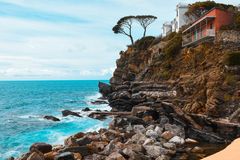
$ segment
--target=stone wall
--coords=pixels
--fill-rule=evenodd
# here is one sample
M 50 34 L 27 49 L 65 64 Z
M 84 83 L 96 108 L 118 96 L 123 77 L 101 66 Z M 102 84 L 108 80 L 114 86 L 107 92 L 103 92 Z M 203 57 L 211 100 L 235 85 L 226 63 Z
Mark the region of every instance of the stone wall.
M 236 43 L 240 43 L 240 31 L 228 30 L 224 30 L 226 31 L 219 31 L 216 36 L 216 42 L 227 42 Z

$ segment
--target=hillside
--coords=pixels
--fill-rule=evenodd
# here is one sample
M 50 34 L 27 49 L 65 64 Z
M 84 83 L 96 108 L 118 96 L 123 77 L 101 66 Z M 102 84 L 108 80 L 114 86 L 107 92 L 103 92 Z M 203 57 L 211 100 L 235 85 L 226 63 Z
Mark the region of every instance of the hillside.
M 131 90 L 126 89 L 130 84 L 138 82 L 145 83 L 153 83 L 167 85 L 170 91 L 175 91 L 177 94 L 171 97 L 151 97 L 152 99 L 146 101 L 155 101 L 161 98 L 165 100 L 170 101 L 180 107 L 188 113 L 202 114 L 214 117 L 220 117 L 225 118 L 231 115 L 235 110 L 239 108 L 240 98 L 240 66 L 233 64 L 232 66 L 230 61 L 235 61 L 239 64 L 240 45 L 233 40 L 235 37 L 224 42 L 222 41 L 221 36 L 230 31 L 223 31 L 221 32 L 217 41 L 212 43 L 205 43 L 189 48 L 181 48 L 178 40 L 181 35 L 174 33 L 163 39 L 158 39 L 146 38 L 141 40 L 143 44 L 147 47 L 142 50 L 140 46 L 130 47 L 125 51 L 120 53 L 120 59 L 117 60 L 117 67 L 111 80 L 111 85 L 114 91 L 118 91 L 122 90 L 125 95 L 130 99 L 134 99 L 134 95 Z M 118 108 L 115 102 L 112 106 L 121 110 L 122 105 Z M 137 105 L 137 103 L 128 104 L 131 111 L 131 106 Z M 240 32 L 232 31 L 232 35 L 236 35 Z M 110 96 L 110 101 L 113 99 L 119 99 Z M 234 60 L 231 59 L 231 58 L 235 54 L 236 56 Z M 149 43 L 147 39 L 151 39 Z

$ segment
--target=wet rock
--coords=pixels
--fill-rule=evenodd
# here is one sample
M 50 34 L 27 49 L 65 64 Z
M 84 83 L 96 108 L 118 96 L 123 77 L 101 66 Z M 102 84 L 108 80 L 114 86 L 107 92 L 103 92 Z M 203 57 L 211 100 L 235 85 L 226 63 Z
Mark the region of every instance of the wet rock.
M 87 107 L 81 110 L 86 112 L 88 111 L 91 111 L 91 109 Z
M 33 153 L 30 152 L 28 152 L 22 155 L 21 156 L 21 157 L 16 160 L 27 160 L 27 158 Z
M 184 139 L 178 136 L 175 136 L 168 141 L 171 143 L 173 143 L 181 145 L 185 143 Z
M 145 125 L 146 124 L 143 120 L 143 119 L 133 116 L 126 116 L 126 118 L 127 122 L 131 124 L 132 125 Z
M 28 158 L 26 159 L 29 160 L 45 160 L 44 155 L 42 153 L 36 152 L 32 152 Z
M 97 154 L 93 154 L 93 155 L 86 156 L 85 155 L 84 160 L 105 160 L 106 158 L 106 156 L 101 155 Z
M 170 125 L 172 124 L 165 124 L 164 128 L 166 129 L 164 130 L 171 131 L 169 132 L 173 133 L 174 136 L 178 136 L 184 138 L 185 138 L 185 132 L 183 127 L 175 125 L 176 124 Z
M 162 155 L 167 154 L 167 153 L 166 149 L 163 148 L 159 146 L 151 145 L 147 145 L 142 147 L 146 148 L 145 149 L 148 155 L 153 158 L 157 158 Z
M 49 152 L 45 154 L 44 155 L 45 160 L 53 160 L 54 158 L 58 153 L 56 151 L 52 151 L 50 152 Z
M 150 125 L 146 127 L 146 130 L 154 130 L 155 126 L 154 125 Z
M 193 139 L 188 138 L 184 140 L 186 141 L 185 142 L 189 144 L 197 144 L 199 142 Z
M 152 117 L 153 120 L 155 120 L 159 119 L 159 114 L 156 110 L 152 109 L 150 110 L 148 110 L 144 112 L 143 117 L 147 117 L 148 116 Z
M 115 152 L 111 153 L 107 158 L 106 156 L 106 160 L 126 160 L 123 156 L 122 154 L 121 156 L 121 154 L 117 152 Z
M 78 146 L 77 141 L 76 143 L 76 138 L 73 137 L 75 136 L 71 136 L 66 139 L 64 141 L 65 146 L 71 147 Z
M 30 150 L 30 151 L 34 151 L 37 150 L 44 154 L 45 153 L 51 152 L 52 150 L 52 145 L 45 143 L 35 143 L 31 145 Z
M 146 106 L 135 106 L 136 107 L 133 107 L 131 112 L 133 113 L 131 114 L 135 116 L 142 112 L 146 112 L 144 111 L 150 110 L 150 107 Z
M 163 138 L 166 140 L 171 140 L 169 139 L 173 138 L 174 134 L 173 136 L 172 132 L 168 131 L 166 131 L 162 133 L 161 136 Z
M 65 152 L 63 153 L 58 154 L 60 155 L 55 156 L 54 160 L 75 160 L 74 155 L 73 153 L 69 152 Z
M 109 155 L 115 148 L 114 141 L 112 140 L 105 148 L 103 152 L 102 153 L 106 155 Z
M 142 144 L 146 141 L 147 137 L 143 134 L 142 133 L 138 133 L 136 134 L 133 136 L 132 136 L 131 140 L 133 143 Z
M 102 82 L 99 82 L 98 87 L 99 88 L 99 92 L 101 93 L 103 97 L 107 97 L 111 94 L 112 90 L 110 85 Z
M 60 121 L 60 119 L 56 117 L 52 116 L 44 116 L 43 118 L 47 120 L 56 121 Z
M 153 139 L 149 138 L 148 139 L 147 138 L 143 144 L 143 146 L 146 145 L 153 145 L 155 141 Z
M 104 120 L 108 117 L 105 116 L 107 115 L 99 114 L 92 113 L 88 115 L 88 117 L 99 120 Z
M 14 157 L 10 157 L 6 160 L 14 160 Z
M 164 148 L 172 150 L 176 150 L 176 145 L 173 143 L 164 143 L 163 146 Z
M 130 144 L 126 146 L 128 147 L 126 148 L 128 148 L 135 152 L 143 152 L 143 148 L 142 145 L 138 144 Z
M 157 158 L 154 160 L 170 160 L 170 157 L 165 155 L 162 155 Z
M 203 153 L 204 151 L 204 149 L 200 147 L 196 146 L 190 151 L 193 153 Z
M 78 133 L 72 136 L 73 138 L 77 139 L 81 138 L 85 136 L 85 133 L 81 132 Z
M 70 152 L 79 153 L 83 156 L 85 156 L 91 154 L 91 153 L 88 147 L 86 146 L 78 146 L 76 147 L 67 147 L 62 150 L 59 151 L 62 152 Z
M 86 136 L 83 137 L 78 139 L 77 138 L 76 142 L 79 146 L 83 146 L 91 143 L 91 139 Z
M 135 125 L 134 124 L 133 129 L 135 133 L 140 133 L 144 134 L 146 131 L 145 127 L 142 125 Z
M 70 116 L 82 117 L 82 116 L 75 112 L 68 110 L 64 110 L 63 109 L 62 114 L 64 117 L 68 116 L 72 115 Z
M 104 150 L 104 149 L 108 144 L 108 142 L 104 141 L 92 141 L 94 142 L 90 142 L 92 143 L 87 146 L 92 150 L 90 151 L 93 151 L 95 153 L 97 153 Z
M 150 130 L 146 131 L 146 136 L 150 137 L 154 139 L 158 138 L 158 136 L 159 136 L 157 132 L 153 130 Z
M 74 155 L 74 159 L 77 160 L 82 160 L 82 157 L 80 153 L 73 153 Z
M 163 129 L 161 127 L 157 126 L 156 126 L 154 130 L 159 136 L 162 134 Z
M 94 100 L 96 101 L 92 101 L 91 104 L 96 105 L 108 104 L 108 102 L 104 100 Z

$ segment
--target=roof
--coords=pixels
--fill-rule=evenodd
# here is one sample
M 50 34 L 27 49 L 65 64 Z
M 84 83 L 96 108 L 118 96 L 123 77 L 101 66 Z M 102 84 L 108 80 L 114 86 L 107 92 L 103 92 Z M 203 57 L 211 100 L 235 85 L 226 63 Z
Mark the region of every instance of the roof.
M 183 31 L 183 33 L 188 31 L 189 30 L 193 27 L 195 26 L 204 20 L 210 19 L 214 19 L 216 17 L 214 16 L 206 16 L 204 17 L 203 17 L 194 23 L 193 24 Z

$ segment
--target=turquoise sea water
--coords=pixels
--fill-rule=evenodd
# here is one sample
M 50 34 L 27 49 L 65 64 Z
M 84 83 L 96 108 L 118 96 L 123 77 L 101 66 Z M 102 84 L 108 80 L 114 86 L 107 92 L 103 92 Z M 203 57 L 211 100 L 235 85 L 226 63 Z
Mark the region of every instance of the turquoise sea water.
M 94 109 L 103 109 L 101 110 L 109 109 L 109 106 L 105 105 L 93 105 L 89 102 L 96 99 L 101 96 L 98 92 L 98 81 L 0 81 L 0 160 L 6 159 L 10 156 L 18 156 L 22 153 L 28 151 L 29 146 L 35 142 L 45 142 L 53 144 L 62 144 L 64 139 L 70 135 L 82 131 L 92 131 L 103 127 L 107 127 L 110 120 L 102 121 L 89 118 L 85 115 L 81 118 L 75 117 L 61 117 L 61 110 L 67 109 L 80 112 L 83 108 L 88 107 Z M 52 122 L 41 118 L 45 115 L 54 115 L 62 120 L 59 122 Z

